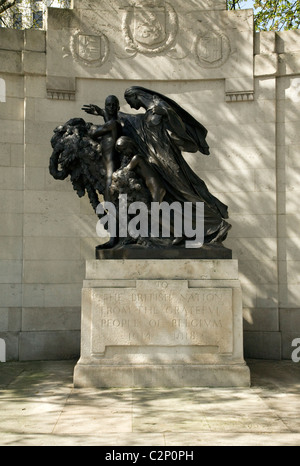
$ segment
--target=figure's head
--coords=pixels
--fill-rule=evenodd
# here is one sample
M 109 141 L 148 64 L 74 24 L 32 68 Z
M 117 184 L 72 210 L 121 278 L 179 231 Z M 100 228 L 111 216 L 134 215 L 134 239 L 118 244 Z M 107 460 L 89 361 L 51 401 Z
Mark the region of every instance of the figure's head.
M 126 156 L 132 156 L 137 153 L 137 147 L 133 139 L 130 138 L 126 136 L 122 136 L 117 140 L 116 145 L 116 150 Z
M 139 86 L 132 86 L 126 90 L 124 96 L 128 104 L 133 108 L 137 110 L 138 110 L 142 107 L 146 109 L 148 108 L 148 107 L 151 103 L 153 99 L 154 92 Z
M 111 95 L 107 97 L 105 101 L 105 109 L 108 115 L 111 116 L 116 116 L 120 108 L 120 106 L 119 101 L 117 97 L 113 95 Z
M 127 102 L 130 106 L 130 107 L 135 109 L 138 110 L 141 108 L 141 103 L 139 98 L 139 94 L 137 89 L 134 85 L 133 87 L 129 88 L 126 90 L 124 95 Z

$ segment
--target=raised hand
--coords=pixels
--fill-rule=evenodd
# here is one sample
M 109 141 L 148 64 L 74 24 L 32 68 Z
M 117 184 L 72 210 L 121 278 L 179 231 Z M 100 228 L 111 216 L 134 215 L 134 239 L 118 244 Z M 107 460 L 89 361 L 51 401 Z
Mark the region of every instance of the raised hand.
M 84 105 L 82 108 L 86 113 L 94 115 L 98 115 L 103 116 L 103 110 L 99 107 L 97 105 L 91 104 L 87 104 L 89 105 Z

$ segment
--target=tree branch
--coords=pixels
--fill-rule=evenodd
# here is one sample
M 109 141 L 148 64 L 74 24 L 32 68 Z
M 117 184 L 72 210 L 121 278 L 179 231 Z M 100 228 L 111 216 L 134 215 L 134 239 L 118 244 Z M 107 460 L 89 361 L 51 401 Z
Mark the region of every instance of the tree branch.
M 13 6 L 16 2 L 16 0 L 0 0 L 0 14 L 2 13 Z

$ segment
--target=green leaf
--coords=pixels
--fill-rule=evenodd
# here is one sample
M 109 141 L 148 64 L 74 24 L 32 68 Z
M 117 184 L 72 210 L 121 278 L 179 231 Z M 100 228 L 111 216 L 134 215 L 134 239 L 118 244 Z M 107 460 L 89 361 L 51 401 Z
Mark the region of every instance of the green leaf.
M 292 1 L 288 0 L 253 0 L 254 17 L 255 27 L 256 31 L 265 30 L 291 30 L 300 28 L 300 0 L 296 0 Z M 228 9 L 232 9 L 234 4 L 235 9 L 242 9 L 246 7 L 244 0 L 241 0 L 236 2 L 228 1 Z

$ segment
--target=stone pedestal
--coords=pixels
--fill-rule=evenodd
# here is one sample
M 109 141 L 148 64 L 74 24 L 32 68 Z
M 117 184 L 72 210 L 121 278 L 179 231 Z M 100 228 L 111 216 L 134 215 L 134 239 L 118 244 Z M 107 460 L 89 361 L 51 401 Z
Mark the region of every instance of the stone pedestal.
M 74 372 L 74 387 L 244 387 L 250 385 L 250 374 L 243 357 L 242 308 L 241 290 L 238 275 L 238 264 L 236 260 L 152 260 L 103 260 L 87 261 L 86 274 L 82 294 L 81 355 Z

